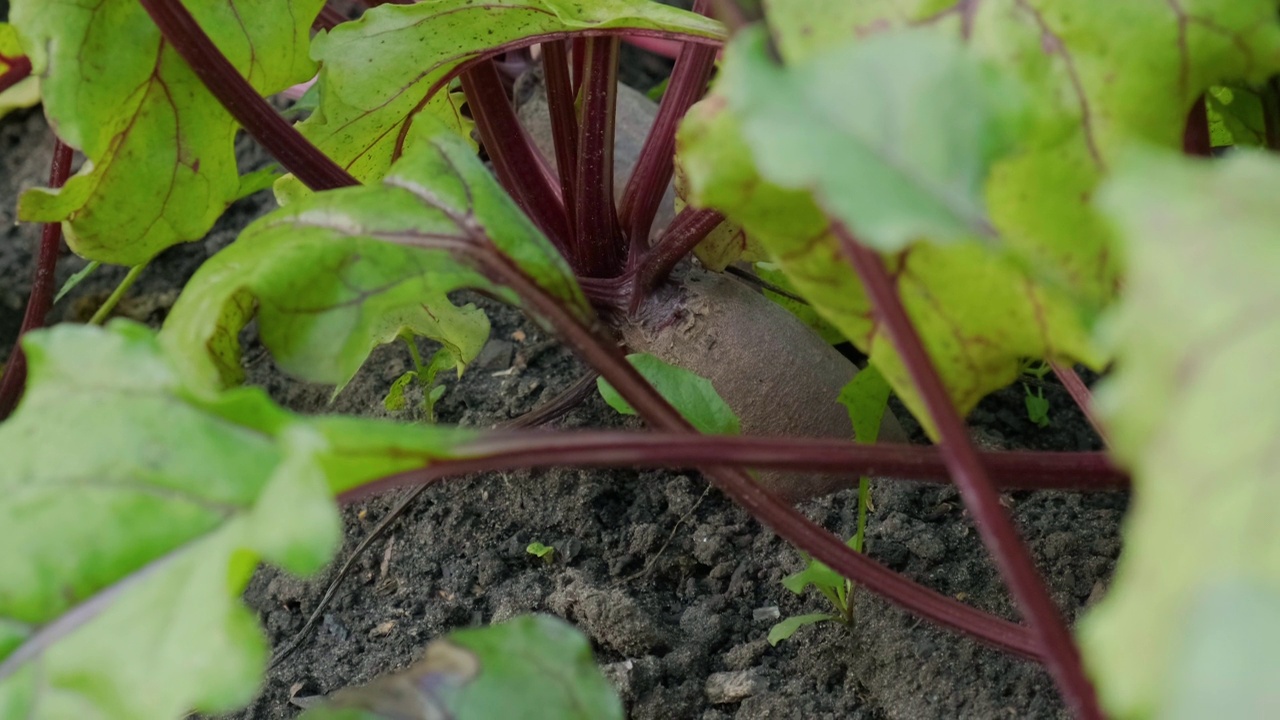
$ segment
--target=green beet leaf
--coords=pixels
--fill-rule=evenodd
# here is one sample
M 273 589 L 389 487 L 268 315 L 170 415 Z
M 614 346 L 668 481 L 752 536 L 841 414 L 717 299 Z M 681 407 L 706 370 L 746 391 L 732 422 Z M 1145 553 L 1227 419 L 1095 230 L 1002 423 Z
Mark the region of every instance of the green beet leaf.
M 1175 662 L 1172 694 L 1164 698 L 1158 717 L 1174 720 L 1196 720 L 1207 717 L 1266 718 L 1280 706 L 1280 592 L 1240 582 L 1223 582 L 1206 589 L 1193 601 L 1186 624 L 1177 630 L 1179 646 Z
M 1259 83 L 1280 68 L 1280 23 L 1269 0 L 1203 0 L 1172 5 L 1161 0 L 1075 4 L 1028 2 L 940 3 L 929 1 L 846 3 L 768 0 L 770 31 L 791 72 L 822 67 L 823 58 L 884 45 L 880 36 L 919 34 L 920 24 L 958 36 L 974 56 L 1007 72 L 997 86 L 1015 87 L 1033 110 L 1021 125 L 1006 123 L 1015 152 L 993 162 L 984 182 L 986 213 L 997 236 L 937 246 L 945 237 L 925 237 L 908 252 L 886 258 L 904 302 L 957 406 L 966 412 L 986 393 L 1014 381 L 1021 358 L 1047 358 L 1097 367 L 1108 358 L 1090 337 L 1095 317 L 1113 301 L 1122 269 L 1112 233 L 1093 203 L 1096 188 L 1120 153 L 1137 143 L 1179 147 L 1188 109 L 1211 86 L 1228 82 Z M 877 239 L 823 196 L 770 183 L 750 159 L 769 138 L 751 138 L 729 88 L 752 88 L 751 67 L 781 72 L 758 48 L 730 50 L 717 91 L 692 112 L 681 130 L 679 159 L 697 205 L 717 208 L 761 243 L 814 308 L 875 361 L 913 413 L 922 409 L 897 356 L 872 325 L 865 296 L 827 231 L 823 208 L 839 215 L 870 243 Z M 880 93 L 804 98 L 812 107 L 843 108 L 848 115 L 884 113 L 881 96 L 898 97 L 893 77 L 922 78 L 888 52 L 875 73 Z M 911 144 L 958 136 L 951 110 L 936 110 L 883 121 L 912 127 Z M 973 159 L 994 140 L 976 132 L 951 147 Z M 975 92 L 972 102 L 1006 102 L 989 90 Z M 832 152 L 826 161 L 837 165 L 858 154 Z M 975 117 L 960 102 L 957 118 Z M 938 125 L 930 130 L 915 124 L 931 120 Z M 1177 82 L 1151 82 L 1152 77 L 1175 78 Z M 741 65 L 733 57 L 753 52 Z M 953 70 L 934 67 L 942 77 Z
M 411 125 L 424 113 L 464 134 L 470 122 L 460 114 L 461 98 L 441 89 L 428 100 L 433 88 L 465 62 L 499 46 L 546 34 L 613 29 L 630 29 L 679 33 L 717 40 L 723 39 L 723 27 L 706 17 L 645 0 L 594 0 L 588 3 L 565 0 L 502 0 L 477 4 L 468 0 L 446 0 L 405 5 L 383 4 L 366 12 L 360 20 L 342 25 L 316 38 L 312 55 L 323 64 L 319 77 L 320 99 L 318 110 L 298 127 L 318 147 L 363 182 L 380 179 L 402 151 Z M 294 197 L 298 189 L 285 187 L 283 195 Z
M 302 716 L 304 720 L 432 720 L 445 717 L 460 720 L 621 720 L 624 716 L 620 701 L 594 663 L 588 641 L 580 632 L 558 618 L 545 615 L 526 615 L 486 628 L 459 630 L 429 644 L 423 659 L 403 671 L 377 680 L 365 686 L 338 691 L 328 704 L 310 710 Z
M 1236 688 L 1242 680 L 1220 672 L 1198 676 L 1194 689 L 1182 685 L 1198 661 L 1186 653 L 1211 649 L 1221 658 L 1226 636 L 1206 639 L 1206 602 L 1220 608 L 1213 626 L 1239 640 L 1236 612 L 1263 604 L 1267 610 L 1253 613 L 1259 625 L 1244 634 L 1246 645 L 1235 648 L 1238 658 L 1265 656 L 1253 644 L 1275 636 L 1280 618 L 1280 524 L 1275 523 L 1275 508 L 1280 505 L 1280 382 L 1273 361 L 1280 348 L 1280 317 L 1276 313 L 1276 278 L 1280 276 L 1280 246 L 1276 242 L 1275 188 L 1280 186 L 1280 160 L 1258 151 L 1240 150 L 1234 158 L 1210 162 L 1147 153 L 1124 160 L 1100 198 L 1123 238 L 1130 270 L 1123 303 L 1108 330 L 1116 345 L 1116 371 L 1097 393 L 1097 404 L 1107 421 L 1116 454 L 1133 472 L 1134 498 L 1125 529 L 1125 547 L 1108 595 L 1085 619 L 1080 629 L 1082 649 L 1105 706 L 1117 717 L 1191 717 L 1168 704 L 1180 698 L 1223 698 L 1239 689 L 1251 695 L 1275 692 L 1275 648 L 1265 651 L 1272 660 L 1264 686 Z M 1222 598 L 1244 594 L 1255 599 L 1238 607 L 1223 604 Z
M 739 419 L 708 380 L 686 369 L 669 364 L 648 353 L 637 353 L 626 356 L 633 366 L 682 416 L 700 432 L 708 434 L 737 434 L 741 431 Z M 603 377 L 597 379 L 598 390 L 609 405 L 622 414 L 634 415 L 635 411 L 630 405 Z
M 1016 379 L 1021 358 L 1056 354 L 1095 363 L 1100 360 L 1072 302 L 1053 288 L 1038 285 L 1018 260 L 987 247 L 981 240 L 969 239 L 942 246 L 924 242 L 887 259 L 904 302 L 958 407 L 966 413 L 987 393 Z M 810 192 L 783 187 L 759 175 L 739 120 L 723 90 L 751 83 L 734 75 L 750 71 L 766 60 L 761 57 L 746 65 L 736 62 L 748 54 L 765 55 L 757 39 L 731 45 L 716 93 L 693 109 L 681 129 L 679 149 L 684 172 L 697 204 L 714 207 L 742 226 L 768 249 L 774 262 L 823 318 L 868 355 L 919 418 L 922 406 L 899 356 L 872 320 L 869 301 L 828 228 L 828 219 Z M 948 123 L 945 113 L 929 115 L 942 129 Z M 844 163 L 843 153 L 832 153 L 830 164 Z M 874 47 L 888 48 L 889 57 L 898 58 L 898 50 L 883 44 Z M 876 105 L 876 97 L 862 96 L 857 102 Z M 898 205 L 903 215 L 911 215 L 910 207 Z M 907 45 L 914 48 L 921 39 L 912 37 Z
M 312 572 L 328 561 L 340 542 L 341 527 L 331 494 L 389 473 L 423 466 L 473 435 L 465 430 L 403 427 L 372 421 L 341 419 L 305 420 L 277 408 L 260 389 L 242 388 L 216 395 L 186 385 L 150 329 L 128 321 L 115 321 L 107 328 L 63 326 L 29 335 L 24 341 L 30 365 L 28 389 L 16 413 L 0 427 L 0 492 L 6 499 L 0 509 L 0 716 L 39 718 L 94 717 L 127 720 L 170 719 L 192 709 L 223 713 L 248 702 L 257 690 L 267 657 L 266 642 L 239 597 L 260 559 L 300 574 Z
M 0 90 L 0 119 L 13 110 L 33 106 L 40 101 L 38 77 L 32 74 Z M 0 84 L 6 83 L 5 76 L 18 62 L 26 59 L 26 54 L 19 41 L 16 30 L 8 23 L 0 22 Z
M 78 254 L 96 261 L 137 266 L 171 245 L 201 238 L 237 194 L 240 186 L 233 144 L 237 125 L 161 34 L 137 0 L 13 0 L 11 18 L 30 52 L 35 71 L 41 75 L 44 108 L 62 140 L 85 154 L 88 161 L 60 190 L 32 189 L 22 196 L 18 211 L 23 221 L 64 222 L 68 242 Z M 308 54 L 310 24 L 324 0 L 281 0 L 277 2 L 236 3 L 225 0 L 194 0 L 184 3 L 217 46 L 258 91 L 268 95 L 307 79 L 316 69 Z
M 567 265 L 553 247 L 507 197 L 462 138 L 424 120 L 415 125 L 416 141 L 381 184 L 346 188 L 307 197 L 255 222 L 230 246 L 205 263 L 187 285 L 160 334 L 169 349 L 185 358 L 184 367 L 208 387 L 224 387 L 242 380 L 238 333 L 256 312 L 260 337 L 283 370 L 306 380 L 343 385 L 354 375 L 374 346 L 392 341 L 407 331 L 441 341 L 460 369 L 480 351 L 488 334 L 488 319 L 474 306 L 455 307 L 446 294 L 462 288 L 483 288 L 517 302 L 515 295 L 490 281 L 463 257 L 470 251 L 500 252 L 558 300 L 585 317 L 591 313 Z
M 1011 150 L 1013 132 L 1024 110 L 1016 99 L 1019 88 L 986 67 L 957 40 L 935 28 L 879 35 L 861 42 L 839 44 L 800 63 L 780 65 L 767 55 L 763 32 L 746 33 L 730 46 L 725 62 L 735 70 L 724 75 L 719 88 L 740 123 L 742 134 L 761 176 L 782 187 L 809 190 L 825 210 L 851 228 L 861 240 L 884 251 L 896 251 L 921 238 L 942 242 L 994 234 L 983 200 L 983 187 L 993 161 Z
M 770 630 L 767 636 L 768 643 L 773 646 L 792 637 L 802 627 L 829 621 L 835 621 L 840 620 L 838 616 L 825 613 L 813 613 L 789 617 L 775 624 Z

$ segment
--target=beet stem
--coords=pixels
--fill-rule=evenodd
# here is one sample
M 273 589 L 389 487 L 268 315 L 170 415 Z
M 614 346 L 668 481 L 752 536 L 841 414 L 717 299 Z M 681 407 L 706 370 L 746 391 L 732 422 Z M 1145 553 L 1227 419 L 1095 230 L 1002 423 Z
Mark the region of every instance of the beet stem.
M 210 91 L 237 121 L 286 169 L 312 190 L 318 191 L 359 184 L 346 170 L 336 164 L 296 130 L 263 98 L 253 88 L 218 49 L 179 0 L 138 0 L 164 36 Z
M 543 44 L 543 64 L 551 127 L 561 191 L 567 217 L 576 219 L 577 211 L 575 190 L 576 182 L 579 128 L 569 67 L 569 40 L 559 40 Z M 570 234 L 565 243 L 571 246 L 576 244 L 574 223 L 566 223 Z
M 563 253 L 573 248 L 565 244 L 569 235 L 569 223 L 555 176 L 520 123 L 492 59 L 486 59 L 461 73 L 462 86 L 482 142 L 492 161 L 498 180 L 521 209 Z
M 575 189 L 576 210 L 575 241 L 572 251 L 582 275 L 599 278 L 612 277 L 621 273 L 624 260 L 624 242 L 619 228 L 614 200 L 613 175 L 614 129 L 616 98 L 618 37 L 594 37 L 586 40 L 586 54 L 582 96 Z
M 951 476 L 939 447 L 898 444 L 857 444 L 842 440 L 736 436 L 710 436 L 665 432 L 571 431 L 523 431 L 497 430 L 454 450 L 455 456 L 489 458 L 493 471 L 540 467 L 631 467 L 684 469 L 714 463 L 754 469 L 866 476 L 939 484 L 950 484 Z M 1114 491 L 1128 489 L 1129 475 L 1114 465 L 1105 453 L 999 451 L 980 453 L 980 459 L 1002 490 L 1059 490 Z
M 21 397 L 27 374 L 26 356 L 21 346 L 21 339 L 31 331 L 45 326 L 48 314 L 52 307 L 56 278 L 56 267 L 62 244 L 61 223 L 46 223 L 42 229 L 42 235 L 34 271 L 31 291 L 18 336 L 11 351 L 0 380 L 0 420 L 6 419 L 12 412 Z M 73 153 L 70 147 L 58 140 L 55 144 L 52 156 L 49 180 L 49 187 L 55 189 L 62 187 L 69 176 Z
M 1109 438 L 1100 420 L 1094 412 L 1090 390 L 1072 367 L 1050 361 L 1050 366 L 1075 403 L 1080 409 L 1088 422 L 1106 446 L 1110 446 Z
M 676 130 L 689 108 L 703 96 L 713 68 L 718 48 L 704 45 L 687 44 L 683 47 L 676 62 L 656 117 L 640 153 L 638 161 L 626 186 L 618 212 L 620 221 L 630 240 L 630 259 L 637 260 L 649 249 L 649 235 L 660 204 L 673 175 Z M 705 14 L 710 5 L 709 0 L 696 0 L 693 11 Z
M 667 278 L 676 265 L 725 220 L 724 216 L 714 210 L 685 207 L 676 217 L 654 246 L 646 252 L 637 269 L 630 309 L 633 314 L 650 291 L 663 280 Z
M 833 226 L 846 260 L 852 264 L 872 300 L 873 307 L 885 332 L 904 362 L 938 432 L 942 454 L 967 509 L 971 512 L 982 540 L 994 558 L 1030 626 L 1044 660 L 1069 707 L 1081 718 L 1102 718 L 1095 690 L 1084 672 L 1081 659 L 1070 632 L 1049 595 L 1027 549 L 999 501 L 998 493 L 968 437 L 962 419 L 956 410 L 903 305 L 879 255 L 859 243 L 842 223 L 834 222 Z

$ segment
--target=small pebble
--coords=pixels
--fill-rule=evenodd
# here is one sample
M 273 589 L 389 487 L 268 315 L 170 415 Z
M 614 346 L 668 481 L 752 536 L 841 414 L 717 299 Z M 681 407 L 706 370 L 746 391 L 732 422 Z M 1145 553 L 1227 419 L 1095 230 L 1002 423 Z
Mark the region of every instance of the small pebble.
M 768 606 L 766 607 L 756 608 L 753 612 L 753 620 L 760 622 L 776 620 L 780 617 L 780 608 L 777 606 Z
M 767 683 L 757 675 L 755 670 L 744 670 L 746 671 L 720 672 L 711 674 L 706 681 L 705 692 L 709 702 L 713 704 L 723 704 L 736 703 L 766 690 Z

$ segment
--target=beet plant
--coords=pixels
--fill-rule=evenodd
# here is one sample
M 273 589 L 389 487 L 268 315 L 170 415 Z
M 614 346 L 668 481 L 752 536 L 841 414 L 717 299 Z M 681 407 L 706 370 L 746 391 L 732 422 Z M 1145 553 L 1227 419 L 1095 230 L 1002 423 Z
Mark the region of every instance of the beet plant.
M 936 623 L 1048 667 L 1070 711 L 1081 717 L 1259 713 L 1273 697 L 1280 628 L 1280 542 L 1270 518 L 1279 394 L 1265 361 L 1280 342 L 1274 319 L 1276 150 L 1280 24 L 1275 0 L 1084 2 L 750 2 L 695 5 L 692 13 L 638 0 L 367 3 L 357 21 L 318 0 L 16 0 L 0 36 L 0 95 L 34 78 L 58 144 L 50 184 L 18 199 L 22 220 L 46 223 L 23 339 L 0 383 L 0 409 L 18 408 L 1 426 L 0 708 L 6 717 L 163 717 L 232 710 L 252 698 L 267 661 L 263 637 L 238 598 L 259 560 L 307 574 L 329 562 L 340 539 L 337 502 L 482 471 L 555 465 L 695 468 L 762 523 L 841 577 Z M 469 288 L 516 306 L 550 329 L 600 376 L 611 403 L 640 415 L 650 432 L 480 430 L 289 413 L 243 382 L 240 336 L 250 322 L 282 371 L 342 388 L 378 345 L 420 335 L 441 345 L 429 367 L 464 370 L 489 336 L 485 313 L 451 294 Z M 862 476 L 954 483 L 1018 605 L 1021 624 L 979 611 L 894 573 L 804 517 L 792 503 L 856 484 Z M 243 129 L 289 173 L 273 180 L 280 209 L 252 224 L 194 275 L 158 334 L 133 323 L 44 329 L 61 235 L 85 259 L 137 268 L 172 245 L 200 239 L 233 199 L 273 178 L 238 174 L 231 142 Z M 1124 553 L 1108 596 L 1071 633 L 997 496 L 999 488 L 1099 490 L 1128 487 L 1135 493 Z M 565 697 L 526 704 L 556 717 L 611 717 L 621 712 L 559 624 L 526 618 L 502 636 L 458 636 L 428 663 L 351 705 L 392 716 L 376 698 L 415 692 L 463 717 L 494 717 L 492 677 L 531 682 L 504 664 L 501 641 L 559 648 L 547 667 L 576 668 Z M 961 421 L 977 402 L 1038 360 L 1054 363 L 1070 386 L 1072 363 L 1115 369 L 1096 405 L 1113 449 L 1105 453 L 977 452 Z M 684 43 L 651 129 L 635 160 L 615 171 L 618 42 L 625 35 Z M 875 444 L 856 444 L 848 409 L 854 366 L 830 346 L 832 331 L 861 349 L 937 445 L 910 447 L 889 415 Z M 495 57 L 539 45 L 551 147 L 544 155 L 517 114 Z M 294 125 L 264 98 L 316 76 L 315 111 Z M 754 263 L 772 286 L 805 302 L 788 310 L 722 269 Z M 674 177 L 680 208 L 669 223 L 655 221 Z M 1209 161 L 1213 145 L 1262 145 Z

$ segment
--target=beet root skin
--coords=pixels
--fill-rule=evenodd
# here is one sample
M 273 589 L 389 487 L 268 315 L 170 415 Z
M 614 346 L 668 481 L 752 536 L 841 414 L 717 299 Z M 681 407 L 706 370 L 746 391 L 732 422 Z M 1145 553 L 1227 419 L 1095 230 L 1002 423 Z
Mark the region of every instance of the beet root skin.
M 648 352 L 671 364 L 681 366 L 709 380 L 728 405 L 738 414 L 743 435 L 798 437 L 852 438 L 854 433 L 846 408 L 837 401 L 840 391 L 856 374 L 855 366 L 790 313 L 745 284 L 727 276 L 684 265 L 673 275 L 671 281 L 653 294 L 636 315 L 618 326 L 631 352 Z M 857 485 L 858 478 L 800 473 L 758 472 L 758 482 L 793 504 Z M 886 411 L 879 437 L 880 442 L 907 443 L 906 436 L 892 414 Z

